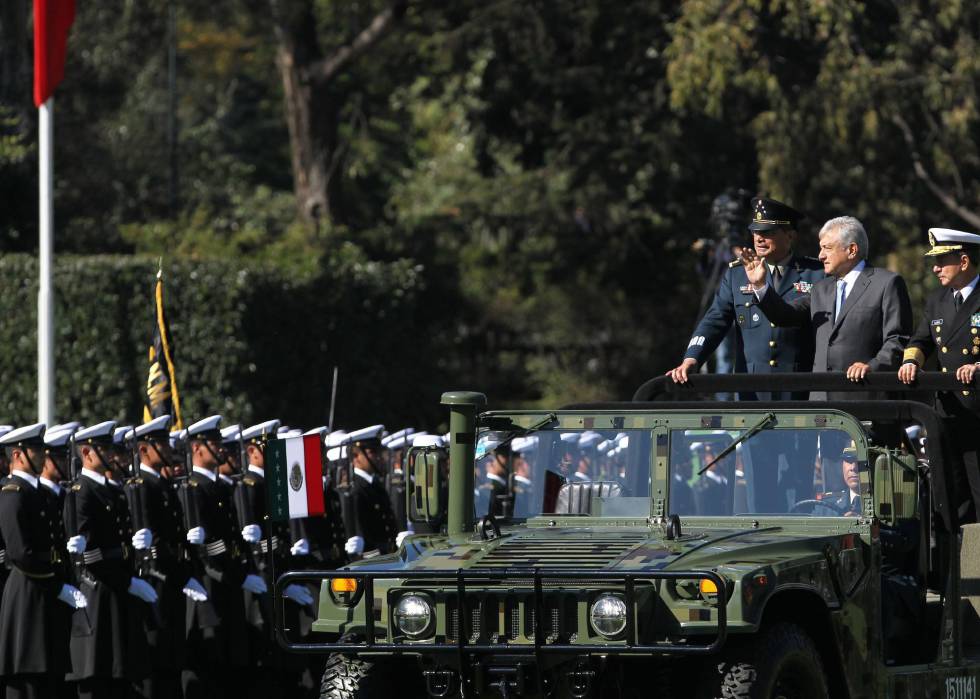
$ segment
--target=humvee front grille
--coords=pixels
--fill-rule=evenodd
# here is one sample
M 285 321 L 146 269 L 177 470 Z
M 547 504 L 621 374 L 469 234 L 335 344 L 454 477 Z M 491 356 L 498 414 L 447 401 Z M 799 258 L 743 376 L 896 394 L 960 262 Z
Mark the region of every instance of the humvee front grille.
M 463 631 L 469 644 L 514 642 L 533 643 L 536 615 L 533 594 L 482 593 L 466 594 L 467 626 Z M 554 593 L 545 596 L 543 606 L 543 625 L 541 630 L 544 643 L 572 642 L 578 634 L 577 603 L 577 593 Z M 460 631 L 460 612 L 455 596 L 446 597 L 444 605 L 446 637 L 447 642 L 457 642 Z

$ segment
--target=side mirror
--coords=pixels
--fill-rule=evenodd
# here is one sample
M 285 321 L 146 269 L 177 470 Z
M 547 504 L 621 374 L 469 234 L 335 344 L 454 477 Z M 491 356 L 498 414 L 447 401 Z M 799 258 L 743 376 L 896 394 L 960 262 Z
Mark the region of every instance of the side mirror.
M 918 469 L 914 455 L 881 451 L 874 460 L 873 485 L 875 513 L 879 520 L 888 525 L 895 526 L 904 521 L 918 518 Z
M 442 502 L 442 478 L 441 463 L 448 458 L 446 450 L 438 447 L 419 447 L 410 450 L 408 456 L 412 481 L 411 487 L 406 489 L 408 500 L 408 508 L 409 518 L 414 522 L 425 523 L 437 526 L 441 525 L 445 512 L 446 503 Z

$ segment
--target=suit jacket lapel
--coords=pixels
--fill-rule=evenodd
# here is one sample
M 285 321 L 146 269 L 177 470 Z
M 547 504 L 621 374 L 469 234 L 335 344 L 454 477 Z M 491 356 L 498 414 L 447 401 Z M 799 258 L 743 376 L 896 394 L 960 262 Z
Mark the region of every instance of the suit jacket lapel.
M 843 306 L 839 313 L 834 326 L 835 330 L 840 327 L 840 324 L 851 308 L 855 306 L 858 300 L 870 284 L 871 280 L 870 278 L 873 273 L 873 268 L 869 267 L 865 267 L 860 274 L 854 285 L 854 288 L 848 293 Z M 834 288 L 836 294 L 836 283 Z
M 980 307 L 980 294 L 978 291 L 980 284 L 978 284 L 954 316 L 951 323 L 951 327 L 944 329 L 944 338 L 947 342 L 954 334 L 958 332 L 972 315 L 977 312 Z M 951 309 L 953 307 L 952 292 L 949 292 L 943 302 L 948 303 Z

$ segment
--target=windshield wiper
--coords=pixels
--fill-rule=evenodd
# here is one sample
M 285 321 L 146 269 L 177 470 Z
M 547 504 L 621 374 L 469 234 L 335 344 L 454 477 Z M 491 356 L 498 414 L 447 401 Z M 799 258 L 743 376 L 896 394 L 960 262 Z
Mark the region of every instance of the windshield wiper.
M 698 476 L 703 475 L 708 469 L 731 453 L 740 444 L 746 441 L 764 428 L 770 423 L 775 420 L 775 415 L 772 411 L 763 416 L 760 420 L 718 454 L 718 456 L 698 471 Z
M 526 435 L 541 429 L 551 424 L 557 420 L 557 415 L 554 413 L 548 413 L 542 420 L 526 428 L 514 426 L 511 422 L 512 428 L 507 434 L 506 437 L 493 447 L 496 449 L 508 444 L 517 437 Z

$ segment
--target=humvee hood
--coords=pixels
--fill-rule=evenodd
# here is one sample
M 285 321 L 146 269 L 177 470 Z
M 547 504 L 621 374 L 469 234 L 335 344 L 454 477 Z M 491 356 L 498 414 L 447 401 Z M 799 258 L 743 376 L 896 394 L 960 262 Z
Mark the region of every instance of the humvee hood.
M 691 530 L 675 540 L 666 540 L 660 531 L 600 528 L 583 528 L 548 531 L 527 530 L 505 535 L 498 539 L 429 550 L 414 561 L 413 568 L 464 569 L 482 569 L 493 568 L 516 569 L 529 568 L 607 570 L 653 570 L 671 567 L 701 567 L 734 560 L 774 560 L 780 558 L 779 551 L 785 544 L 812 544 L 819 550 L 820 538 L 815 539 L 812 533 L 805 535 L 782 531 L 778 526 L 761 529 Z

